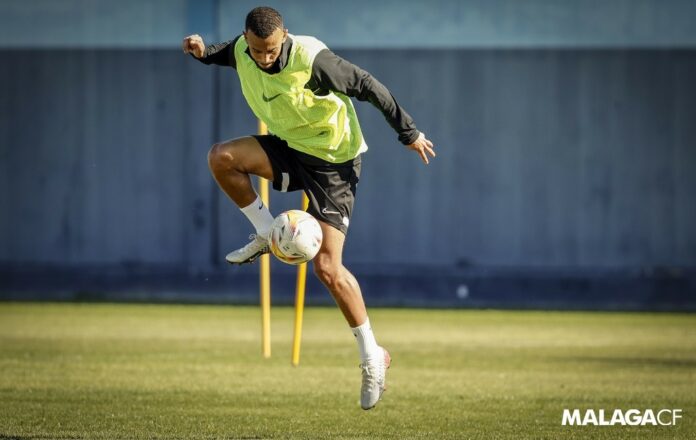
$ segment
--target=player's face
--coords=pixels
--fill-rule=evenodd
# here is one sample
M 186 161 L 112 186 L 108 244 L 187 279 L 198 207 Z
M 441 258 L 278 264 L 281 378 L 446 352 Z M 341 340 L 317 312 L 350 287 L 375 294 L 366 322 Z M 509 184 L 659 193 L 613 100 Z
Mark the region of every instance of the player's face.
M 287 40 L 287 29 L 282 29 L 278 28 L 273 33 L 264 39 L 257 36 L 251 31 L 245 31 L 244 34 L 251 56 L 259 67 L 264 70 L 269 69 L 280 55 L 282 44 Z

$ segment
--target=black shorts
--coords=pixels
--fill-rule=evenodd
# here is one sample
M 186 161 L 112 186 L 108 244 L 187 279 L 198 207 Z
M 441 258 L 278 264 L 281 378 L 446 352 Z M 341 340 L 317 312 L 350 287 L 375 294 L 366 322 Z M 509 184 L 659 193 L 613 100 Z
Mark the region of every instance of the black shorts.
M 316 218 L 332 226 L 346 234 L 348 229 L 361 169 L 361 156 L 343 163 L 332 163 L 290 148 L 285 141 L 275 135 L 254 135 L 268 156 L 273 170 L 273 188 L 278 191 L 287 192 L 299 190 L 304 190 L 309 199 L 309 207 L 307 211 Z

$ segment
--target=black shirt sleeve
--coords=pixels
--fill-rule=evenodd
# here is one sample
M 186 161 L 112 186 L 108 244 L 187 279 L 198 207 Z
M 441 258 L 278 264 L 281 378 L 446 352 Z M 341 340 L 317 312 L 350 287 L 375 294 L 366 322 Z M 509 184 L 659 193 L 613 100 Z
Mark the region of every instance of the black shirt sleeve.
M 217 44 L 207 45 L 203 57 L 197 59 L 201 62 L 207 65 L 214 64 L 224 66 L 230 66 L 236 69 L 236 62 L 234 54 L 234 48 L 236 43 L 241 36 L 241 35 L 232 40 Z
M 419 133 L 412 118 L 404 109 L 400 107 L 396 100 L 386 87 L 366 71 L 336 55 L 327 48 L 319 52 L 315 58 L 312 70 L 312 77 L 306 86 L 316 92 L 327 91 L 338 92 L 362 101 L 368 101 L 382 112 L 390 126 L 398 133 L 399 141 L 405 145 L 413 143 L 418 137 Z

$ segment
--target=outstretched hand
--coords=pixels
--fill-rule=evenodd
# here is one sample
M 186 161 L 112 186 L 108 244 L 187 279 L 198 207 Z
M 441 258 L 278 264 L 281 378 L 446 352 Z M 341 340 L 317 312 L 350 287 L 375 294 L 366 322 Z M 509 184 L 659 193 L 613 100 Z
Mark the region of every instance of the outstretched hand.
M 421 132 L 415 142 L 411 144 L 407 145 L 407 147 L 417 152 L 423 161 L 426 165 L 429 163 L 428 154 L 433 157 L 435 157 L 434 146 L 432 142 L 425 137 L 424 133 Z
M 205 52 L 205 45 L 201 36 L 197 34 L 196 34 L 185 37 L 182 44 L 182 48 L 184 53 L 191 53 L 197 58 L 202 58 Z

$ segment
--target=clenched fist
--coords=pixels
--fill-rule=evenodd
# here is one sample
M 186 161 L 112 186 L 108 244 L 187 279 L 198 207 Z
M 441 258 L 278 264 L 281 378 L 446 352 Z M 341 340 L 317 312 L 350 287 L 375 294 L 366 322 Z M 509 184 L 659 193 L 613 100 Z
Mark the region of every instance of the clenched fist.
M 197 34 L 195 34 L 185 37 L 182 44 L 182 48 L 184 53 L 191 53 L 197 58 L 202 58 L 205 52 L 205 45 L 201 36 Z

